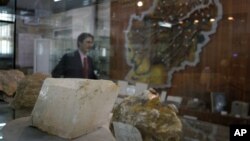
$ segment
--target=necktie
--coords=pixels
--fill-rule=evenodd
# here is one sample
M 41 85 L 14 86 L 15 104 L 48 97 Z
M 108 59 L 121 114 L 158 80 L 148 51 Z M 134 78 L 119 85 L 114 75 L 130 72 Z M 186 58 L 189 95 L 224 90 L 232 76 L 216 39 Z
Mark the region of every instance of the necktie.
M 88 63 L 88 58 L 86 57 L 84 57 L 83 62 L 84 63 L 83 68 L 83 72 L 84 78 L 88 78 L 88 68 L 89 70 Z

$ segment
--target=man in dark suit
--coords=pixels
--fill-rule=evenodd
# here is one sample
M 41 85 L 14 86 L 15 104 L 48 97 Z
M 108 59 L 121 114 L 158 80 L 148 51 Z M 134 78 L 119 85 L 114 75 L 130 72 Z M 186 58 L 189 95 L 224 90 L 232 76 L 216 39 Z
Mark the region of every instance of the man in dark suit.
M 94 73 L 94 67 L 93 62 L 91 57 L 87 55 L 88 51 L 93 47 L 93 42 L 94 38 L 93 35 L 92 35 L 88 33 L 83 33 L 79 35 L 77 39 L 77 44 L 78 48 L 76 51 L 68 53 L 64 55 L 63 56 L 60 61 L 55 67 L 52 72 L 52 77 L 59 78 L 59 77 L 70 78 L 80 78 L 97 79 L 96 75 Z

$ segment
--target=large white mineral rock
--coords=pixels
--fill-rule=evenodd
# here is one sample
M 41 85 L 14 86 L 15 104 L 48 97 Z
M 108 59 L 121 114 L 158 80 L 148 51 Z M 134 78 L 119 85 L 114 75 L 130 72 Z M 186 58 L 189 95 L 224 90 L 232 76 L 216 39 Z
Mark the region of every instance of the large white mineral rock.
M 57 136 L 70 139 L 75 138 L 93 131 L 99 127 L 110 121 L 109 120 L 109 115 L 112 109 L 118 94 L 119 89 L 117 85 L 111 81 L 107 80 L 100 80 L 80 79 L 58 78 L 47 78 L 44 82 L 36 103 L 32 112 L 32 125 L 40 129 L 41 130 Z

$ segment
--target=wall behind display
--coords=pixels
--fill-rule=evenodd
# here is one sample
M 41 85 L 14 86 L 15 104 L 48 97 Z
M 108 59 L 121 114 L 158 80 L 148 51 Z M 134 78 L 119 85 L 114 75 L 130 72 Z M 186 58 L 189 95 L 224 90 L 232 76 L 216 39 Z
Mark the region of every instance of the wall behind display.
M 34 55 L 35 39 L 40 38 L 40 35 L 34 34 L 33 34 L 22 33 L 18 35 L 18 44 L 17 55 L 17 59 L 16 64 L 17 68 L 31 68 L 33 67 L 34 59 Z
M 34 70 L 33 68 L 34 73 L 38 73 L 37 72 L 46 74 L 50 74 L 50 52 L 52 51 L 50 51 L 52 47 L 52 41 L 49 39 L 37 39 L 35 40 L 34 57 L 33 55 L 34 59 Z

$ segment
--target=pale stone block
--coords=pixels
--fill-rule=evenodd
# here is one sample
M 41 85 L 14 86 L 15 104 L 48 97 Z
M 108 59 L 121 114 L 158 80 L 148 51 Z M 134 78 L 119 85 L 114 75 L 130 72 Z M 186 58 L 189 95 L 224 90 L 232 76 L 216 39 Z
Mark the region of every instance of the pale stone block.
M 47 78 L 44 82 L 36 103 L 32 112 L 32 125 L 44 131 L 57 136 L 70 139 L 75 138 L 93 131 L 99 127 L 100 127 L 109 121 L 109 117 L 118 94 L 119 89 L 117 85 L 111 81 L 107 80 L 99 80 L 81 79 L 59 78 Z

